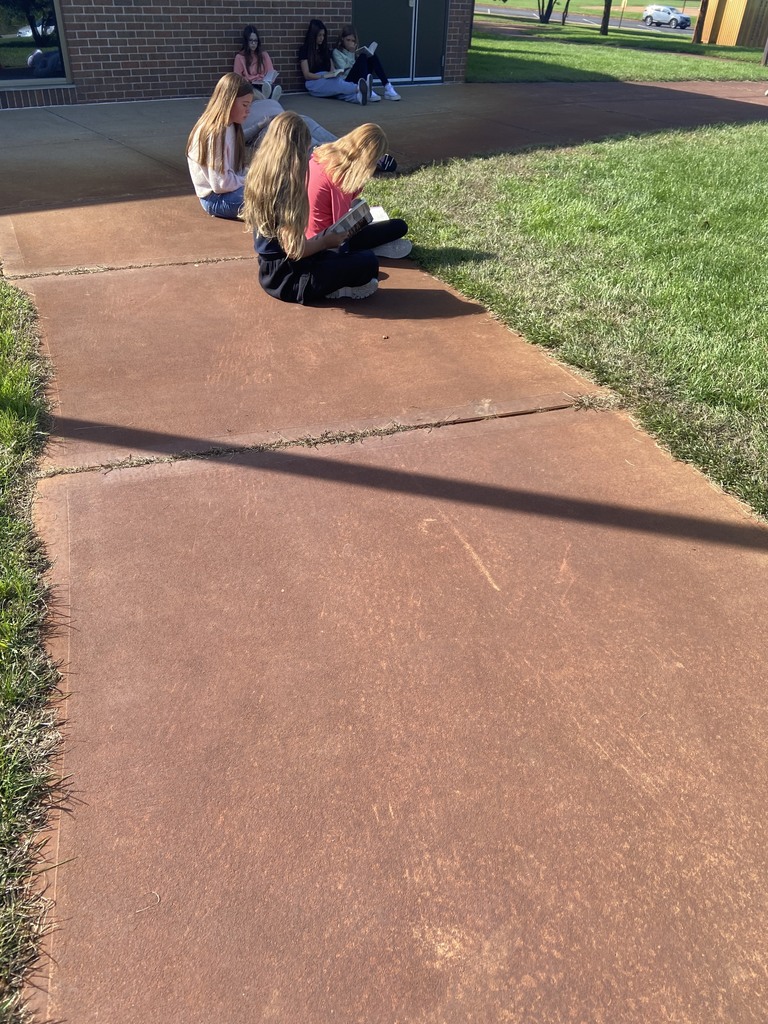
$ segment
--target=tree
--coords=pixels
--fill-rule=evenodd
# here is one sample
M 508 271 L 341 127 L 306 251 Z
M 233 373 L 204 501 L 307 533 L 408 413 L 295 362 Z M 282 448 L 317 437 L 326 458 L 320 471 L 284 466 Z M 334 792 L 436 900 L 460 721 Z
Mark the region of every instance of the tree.
M 599 31 L 601 35 L 607 36 L 608 32 L 612 4 L 612 0 L 604 0 L 604 7 L 602 19 Z
M 692 43 L 701 43 L 703 30 L 708 4 L 708 0 L 701 0 L 700 8 L 692 38 Z
M 538 4 L 538 13 L 540 22 L 545 23 L 549 23 L 552 13 L 554 7 L 558 0 L 537 0 Z
M 566 0 L 563 8 L 561 14 L 561 25 L 565 26 L 570 4 L 570 0 Z
M 35 45 L 39 47 L 51 42 L 47 37 L 47 30 L 56 27 L 56 18 L 53 3 L 49 0 L 8 0 L 1 5 L 9 20 L 13 18 L 26 21 L 31 30 Z

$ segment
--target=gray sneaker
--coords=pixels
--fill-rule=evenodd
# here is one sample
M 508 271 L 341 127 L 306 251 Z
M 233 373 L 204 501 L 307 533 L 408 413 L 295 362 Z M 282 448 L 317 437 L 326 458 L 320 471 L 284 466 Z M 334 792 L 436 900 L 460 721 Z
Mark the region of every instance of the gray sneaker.
M 401 259 L 409 255 L 412 250 L 412 242 L 406 239 L 397 239 L 391 242 L 386 243 L 376 247 L 372 250 L 376 256 L 384 258 L 395 259 Z
M 377 278 L 375 278 L 363 285 L 346 287 L 342 288 L 327 295 L 326 298 L 331 299 L 340 299 L 344 298 L 355 299 L 363 299 L 372 295 L 376 292 L 379 283 Z

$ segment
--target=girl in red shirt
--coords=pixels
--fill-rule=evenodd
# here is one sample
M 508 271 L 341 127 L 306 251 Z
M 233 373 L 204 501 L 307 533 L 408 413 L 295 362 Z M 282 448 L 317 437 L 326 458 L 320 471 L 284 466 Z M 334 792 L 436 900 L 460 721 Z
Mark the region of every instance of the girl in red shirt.
M 378 125 L 368 123 L 360 126 L 334 142 L 317 147 L 310 160 L 308 188 L 310 211 L 307 233 L 309 237 L 326 229 L 346 214 L 366 183 L 373 177 L 378 162 L 386 151 L 387 139 Z M 364 226 L 350 237 L 341 248 L 342 252 L 358 252 L 362 250 L 373 250 L 376 255 L 389 258 L 402 258 L 410 253 L 413 245 L 402 237 L 407 233 L 408 225 L 403 219 L 391 219 L 372 223 Z

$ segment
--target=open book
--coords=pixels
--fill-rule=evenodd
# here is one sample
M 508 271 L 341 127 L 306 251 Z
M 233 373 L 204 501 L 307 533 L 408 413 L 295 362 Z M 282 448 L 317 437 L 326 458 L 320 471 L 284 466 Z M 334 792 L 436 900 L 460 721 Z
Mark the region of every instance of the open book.
M 344 74 L 347 69 L 341 68 L 333 68 L 329 71 L 324 73 L 326 78 L 331 78 L 339 76 Z
M 360 229 L 367 224 L 372 222 L 373 216 L 368 204 L 364 199 L 359 198 L 353 202 L 348 212 L 336 222 L 321 233 L 323 235 L 340 232 L 353 232 Z
M 369 56 L 373 56 L 377 48 L 377 42 L 373 42 L 365 46 L 365 45 L 357 48 L 355 51 L 355 56 L 365 55 Z
M 279 72 L 273 69 L 266 73 L 263 77 L 263 83 L 273 84 L 279 76 Z

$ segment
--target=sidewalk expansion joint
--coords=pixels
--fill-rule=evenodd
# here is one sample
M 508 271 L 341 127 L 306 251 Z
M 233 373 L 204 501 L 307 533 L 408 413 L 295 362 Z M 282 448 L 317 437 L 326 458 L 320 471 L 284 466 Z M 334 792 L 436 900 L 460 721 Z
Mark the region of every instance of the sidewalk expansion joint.
M 45 271 L 22 274 L 15 274 L 9 279 L 9 282 L 63 276 L 76 276 L 98 274 L 119 271 L 145 269 L 154 269 L 162 267 L 193 266 L 233 262 L 252 261 L 253 257 L 249 255 L 237 256 L 207 257 L 190 260 L 128 264 L 115 266 L 105 265 L 99 265 L 88 267 L 74 267 L 51 271 Z
M 392 423 L 388 426 L 372 427 L 355 430 L 328 430 L 319 435 L 310 435 L 294 438 L 281 438 L 273 442 L 233 445 L 215 445 L 196 451 L 183 451 L 165 455 L 130 456 L 101 463 L 91 463 L 80 466 L 53 466 L 36 474 L 38 479 L 48 479 L 65 475 L 73 475 L 171 464 L 184 461 L 225 458 L 234 455 L 277 451 L 300 447 L 317 448 L 338 444 L 354 444 L 370 438 L 382 438 L 399 434 L 442 429 L 460 425 L 544 414 L 569 409 L 611 410 L 618 406 L 610 400 L 600 403 L 601 396 L 585 394 L 572 396 L 566 401 L 541 407 L 530 407 L 524 410 L 460 416 L 409 424 Z

